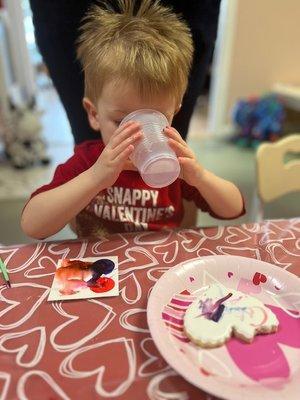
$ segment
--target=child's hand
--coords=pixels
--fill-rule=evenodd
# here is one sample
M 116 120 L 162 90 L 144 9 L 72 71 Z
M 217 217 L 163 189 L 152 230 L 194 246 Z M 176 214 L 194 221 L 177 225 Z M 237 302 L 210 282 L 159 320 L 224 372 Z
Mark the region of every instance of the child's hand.
M 120 173 L 128 163 L 128 158 L 134 150 L 134 146 L 142 136 L 139 124 L 132 121 L 129 122 L 118 128 L 112 136 L 96 162 L 92 167 L 94 176 L 96 178 L 96 182 L 102 185 L 106 188 L 112 186 L 117 179 Z
M 165 127 L 164 132 L 168 138 L 168 142 L 170 146 L 176 154 L 181 167 L 181 172 L 180 177 L 186 181 L 189 185 L 196 186 L 202 178 L 204 172 L 204 168 L 199 164 L 192 150 L 188 146 L 186 142 L 181 137 L 177 130 L 172 127 Z

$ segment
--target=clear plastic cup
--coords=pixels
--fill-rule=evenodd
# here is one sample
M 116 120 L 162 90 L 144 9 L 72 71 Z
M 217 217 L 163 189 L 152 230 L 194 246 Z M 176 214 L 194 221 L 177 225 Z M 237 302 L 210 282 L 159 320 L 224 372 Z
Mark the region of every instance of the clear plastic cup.
M 167 118 L 161 113 L 155 110 L 147 109 L 140 109 L 129 114 L 121 121 L 120 126 L 131 120 L 140 123 L 143 136 L 136 146 L 130 158 L 139 171 L 145 183 L 151 187 L 158 188 L 168 186 L 178 178 L 180 171 L 180 166 L 176 154 L 170 147 L 167 142 L 168 138 L 164 135 L 163 130 L 168 124 Z

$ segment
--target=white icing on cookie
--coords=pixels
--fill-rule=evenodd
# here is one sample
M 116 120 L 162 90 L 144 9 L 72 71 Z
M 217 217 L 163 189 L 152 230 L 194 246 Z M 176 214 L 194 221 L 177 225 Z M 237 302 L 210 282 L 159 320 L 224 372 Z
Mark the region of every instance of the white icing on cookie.
M 206 347 L 215 347 L 224 343 L 233 335 L 247 342 L 251 342 L 256 334 L 261 333 L 270 333 L 276 331 L 279 323 L 274 313 L 256 298 L 232 289 L 227 289 L 223 286 L 215 284 L 208 287 L 187 309 L 184 318 L 184 330 L 186 334 L 192 341 L 201 346 Z

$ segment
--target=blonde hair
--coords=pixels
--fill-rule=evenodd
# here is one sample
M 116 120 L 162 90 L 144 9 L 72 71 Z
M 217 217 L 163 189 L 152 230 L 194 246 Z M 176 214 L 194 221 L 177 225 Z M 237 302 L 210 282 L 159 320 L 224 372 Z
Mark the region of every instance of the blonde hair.
M 147 97 L 158 94 L 163 91 L 175 97 L 179 104 L 186 89 L 193 55 L 193 44 L 191 34 L 187 24 L 168 8 L 161 5 L 158 0 L 142 0 L 138 6 L 136 0 L 118 0 L 118 10 L 114 9 L 109 2 L 105 1 L 100 5 L 92 6 L 84 19 L 80 29 L 81 33 L 78 42 L 77 55 L 82 65 L 85 76 L 85 95 L 93 101 L 98 99 L 105 82 L 112 81 L 129 81 L 135 85 L 142 97 Z

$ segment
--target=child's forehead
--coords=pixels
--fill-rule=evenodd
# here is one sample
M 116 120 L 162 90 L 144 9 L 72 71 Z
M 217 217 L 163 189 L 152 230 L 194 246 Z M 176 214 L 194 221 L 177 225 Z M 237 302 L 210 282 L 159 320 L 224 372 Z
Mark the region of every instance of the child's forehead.
M 122 112 L 127 113 L 140 108 L 152 108 L 157 109 L 159 108 L 170 112 L 174 111 L 175 105 L 175 99 L 164 92 L 163 91 L 153 96 L 142 96 L 137 87 L 130 83 L 121 83 L 117 86 L 114 82 L 104 85 L 100 99 L 101 104 L 106 106 L 111 112 Z
M 143 96 L 142 96 L 138 87 L 135 83 L 130 81 L 116 80 L 112 80 L 106 83 L 105 83 L 102 90 L 102 94 L 103 98 L 107 99 L 107 101 L 111 101 L 116 102 L 120 100 L 121 102 L 125 98 L 135 100 L 144 100 Z

